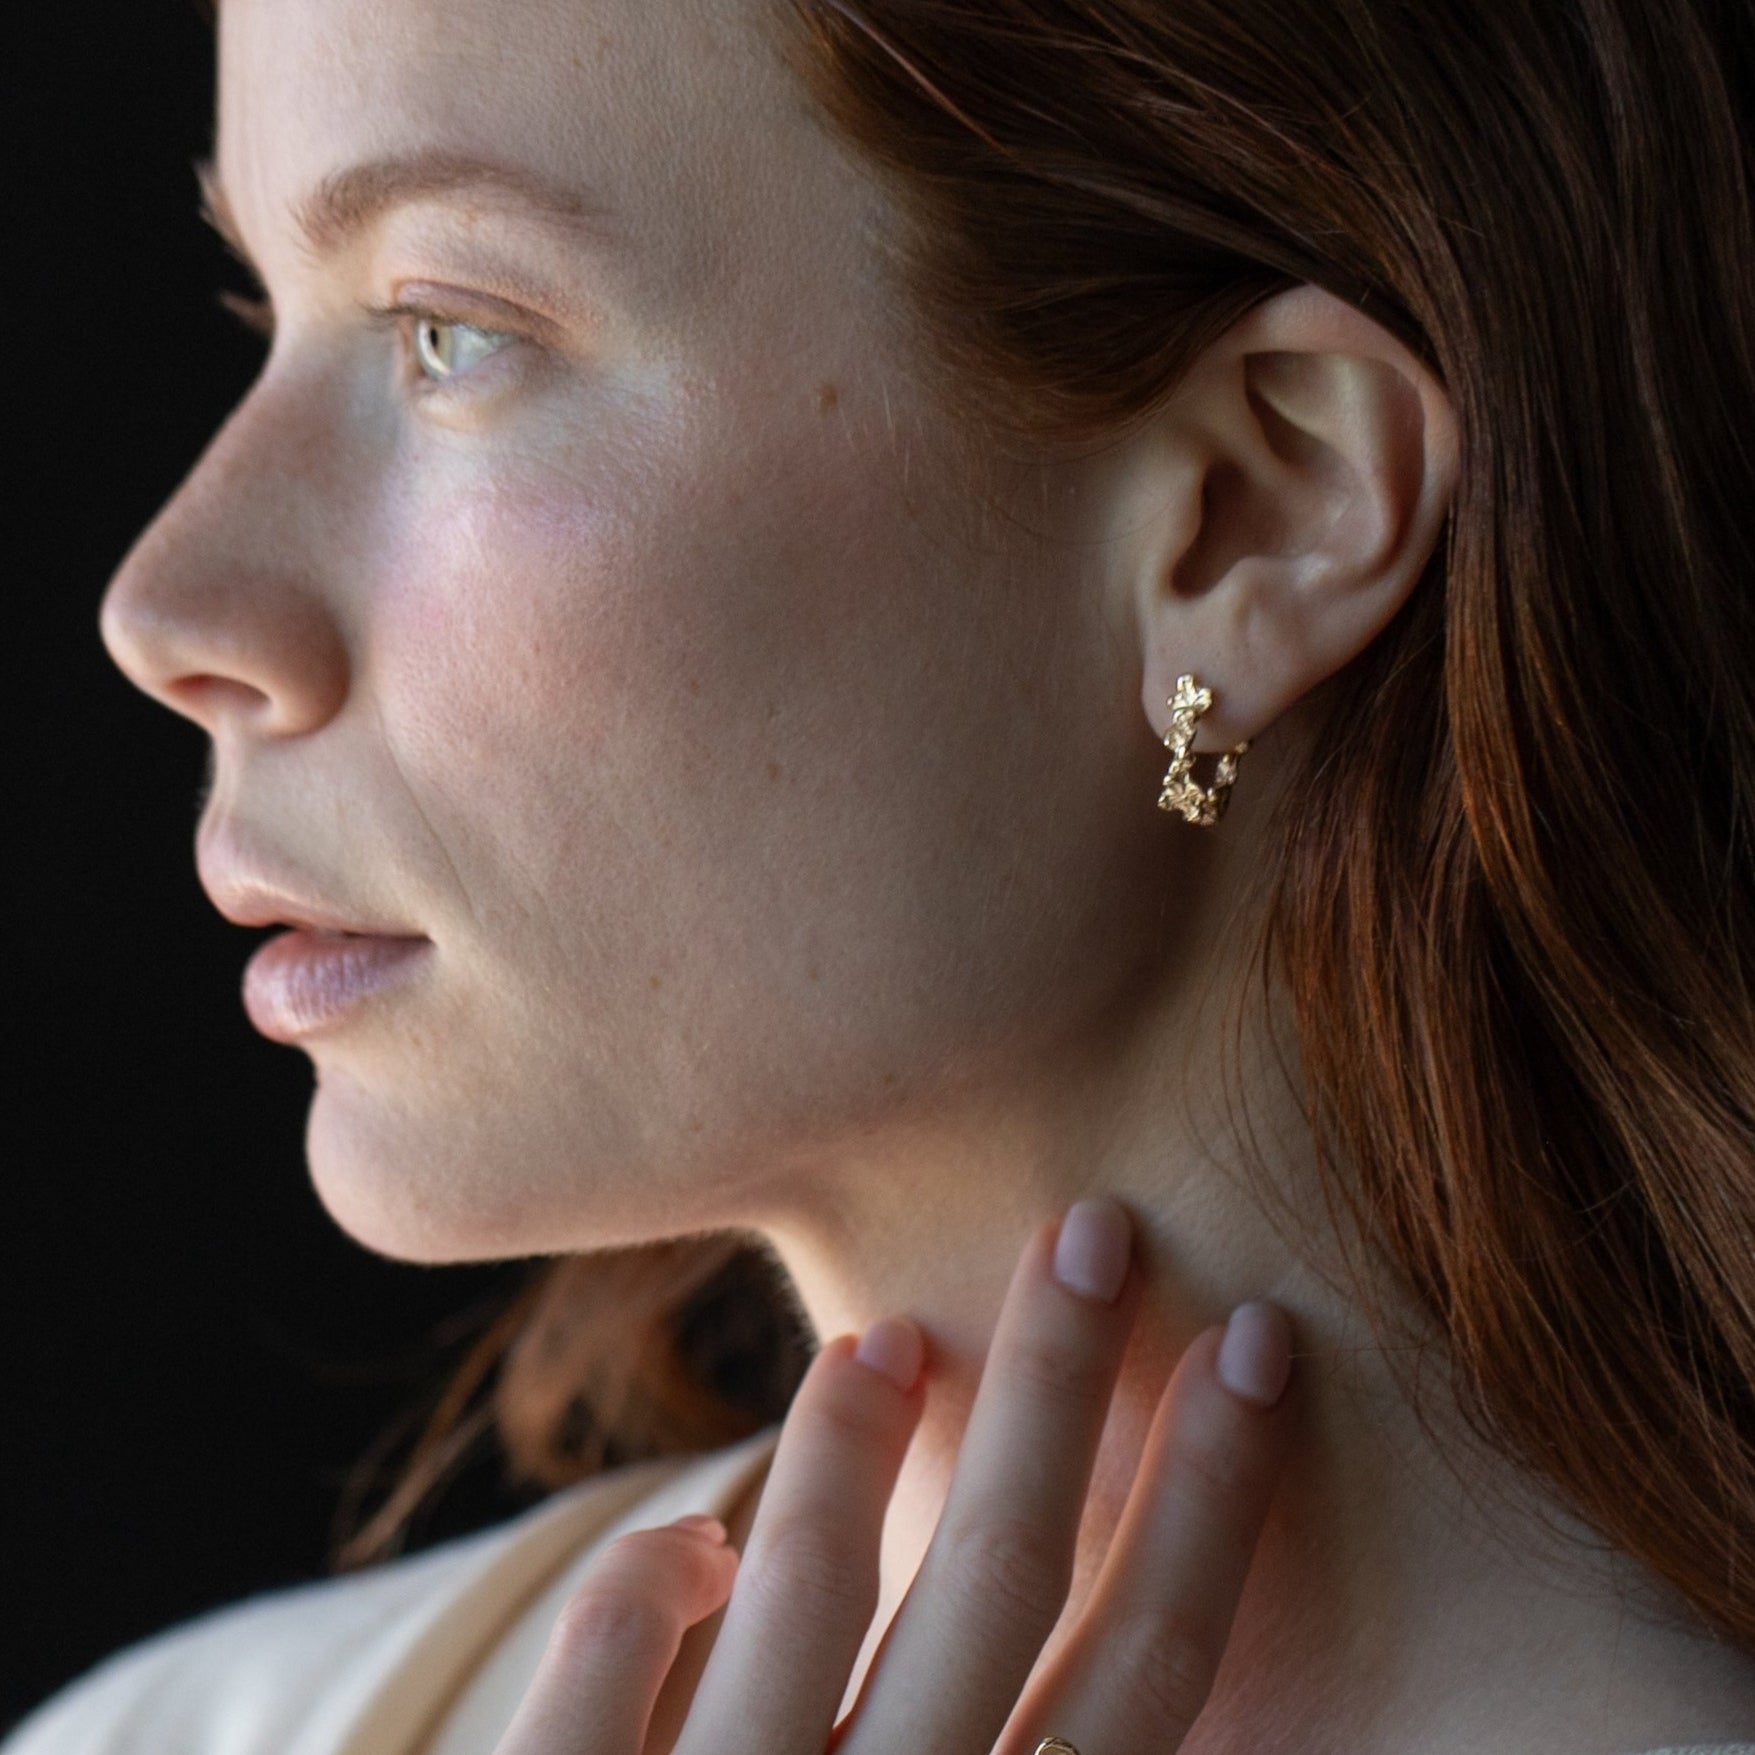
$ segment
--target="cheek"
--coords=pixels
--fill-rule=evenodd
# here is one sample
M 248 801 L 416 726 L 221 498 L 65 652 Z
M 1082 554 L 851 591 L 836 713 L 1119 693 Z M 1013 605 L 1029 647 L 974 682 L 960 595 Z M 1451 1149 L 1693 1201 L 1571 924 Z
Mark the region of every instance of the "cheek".
M 430 486 L 377 545 L 360 685 L 380 712 L 386 786 L 402 789 L 421 882 L 464 955 L 456 1015 L 491 1040 L 493 1079 L 564 1091 L 574 1062 L 612 1069 L 615 1107 L 676 1141 L 704 1125 L 718 1141 L 801 1132 L 889 1102 L 985 1040 L 1051 1024 L 1100 962 L 1065 898 L 1085 895 L 1106 916 L 1096 787 L 1048 797 L 1040 778 L 1068 765 L 1068 723 L 1018 691 L 1056 605 L 1046 582 L 980 575 L 867 459 L 808 456 L 772 422 L 766 455 L 692 438 L 624 455 L 606 446 L 572 470 Z M 1056 673 L 1081 667 L 1068 640 L 1050 640 Z
M 397 770 L 476 887 L 471 910 L 609 907 L 613 897 L 638 916 L 664 902 L 710 927 L 772 899 L 774 854 L 781 845 L 807 859 L 874 833 L 850 776 L 852 755 L 893 734 L 908 749 L 918 733 L 895 724 L 894 682 L 956 643 L 933 622 L 956 600 L 884 551 L 885 503 L 862 470 L 847 481 L 772 437 L 769 452 L 717 443 L 696 425 L 657 417 L 640 443 L 604 436 L 587 456 L 567 451 L 564 467 L 507 461 L 472 478 L 426 470 L 418 500 L 386 518 L 365 637 L 363 689 L 382 705 L 381 735 Z M 876 877 L 885 855 L 870 848 L 863 868 Z M 874 764 L 893 782 L 899 764 L 879 754 Z
M 570 869 L 592 789 L 601 784 L 634 717 L 647 735 L 664 742 L 665 702 L 677 687 L 671 655 L 678 607 L 665 596 L 663 569 L 608 493 L 586 497 L 573 483 L 494 483 L 457 493 L 426 509 L 401 535 L 372 612 L 366 683 L 383 707 L 382 734 L 403 777 L 435 811 L 448 841 L 503 846 L 509 833 L 524 858 Z
M 626 636 L 618 586 L 629 574 L 628 558 L 616 538 L 614 521 L 579 497 L 490 484 L 424 505 L 398 530 L 373 603 L 367 645 L 370 683 L 394 714 L 389 729 L 418 748 L 452 746 L 452 754 L 491 750 L 522 719 L 546 720 L 557 736 L 588 739 L 610 711 L 601 684 L 605 638 Z
M 774 874 L 782 858 L 798 873 L 820 868 L 824 845 L 847 853 L 858 841 L 853 799 L 812 779 L 837 757 L 820 737 L 821 630 L 805 610 L 818 570 L 749 515 L 769 499 L 748 478 L 647 455 L 626 461 L 600 453 L 571 480 L 553 471 L 462 486 L 402 521 L 372 601 L 361 688 L 380 708 L 385 783 L 409 802 L 399 813 L 425 851 L 417 861 L 455 944 L 467 947 L 471 990 L 528 1043 L 623 1043 L 649 1075 L 699 1095 L 699 1047 L 723 1027 L 716 1010 L 735 992 L 744 1024 L 759 1010 L 770 1035 L 799 986 L 819 1000 L 835 974 L 816 947 L 833 899 L 858 879 L 881 883 L 884 850 L 869 847 L 863 868 L 801 894 Z

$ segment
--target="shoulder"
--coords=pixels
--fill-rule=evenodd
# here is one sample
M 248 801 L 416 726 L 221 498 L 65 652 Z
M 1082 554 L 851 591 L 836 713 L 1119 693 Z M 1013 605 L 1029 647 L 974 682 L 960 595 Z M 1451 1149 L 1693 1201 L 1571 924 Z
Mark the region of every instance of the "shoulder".
M 621 1468 L 557 1493 L 511 1520 L 354 1573 L 265 1592 L 186 1620 L 109 1656 L 38 1706 L 0 1739 L 0 1755 L 329 1755 L 354 1747 L 383 1746 L 398 1729 L 413 1734 L 420 1713 L 479 1660 L 499 1632 L 558 1569 L 623 1527 L 638 1527 L 677 1499 L 695 1497 L 759 1452 L 762 1445 L 746 1441 L 702 1457 L 668 1458 Z
M 156 1746 L 201 1755 L 210 1750 L 263 1751 L 288 1744 L 318 1683 L 331 1694 L 339 1676 L 371 1658 L 429 1592 L 447 1592 L 471 1558 L 490 1545 L 479 1536 L 349 1575 L 272 1591 L 195 1616 L 113 1654 L 37 1707 L 0 1746 L 5 1755 L 101 1755 Z

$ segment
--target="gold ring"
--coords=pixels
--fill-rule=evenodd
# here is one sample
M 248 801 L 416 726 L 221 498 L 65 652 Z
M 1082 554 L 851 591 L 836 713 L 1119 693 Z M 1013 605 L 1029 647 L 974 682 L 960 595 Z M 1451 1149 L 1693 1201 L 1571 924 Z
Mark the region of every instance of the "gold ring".
M 1079 1752 L 1071 1742 L 1058 1737 L 1051 1736 L 1041 1739 L 1032 1755 L 1079 1755 Z

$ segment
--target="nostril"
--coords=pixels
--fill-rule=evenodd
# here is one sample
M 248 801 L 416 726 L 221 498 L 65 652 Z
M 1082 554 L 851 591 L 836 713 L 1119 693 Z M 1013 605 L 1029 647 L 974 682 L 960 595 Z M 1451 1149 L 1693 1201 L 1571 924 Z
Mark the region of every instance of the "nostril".
M 211 731 L 222 718 L 246 722 L 261 731 L 271 733 L 283 728 L 275 724 L 276 704 L 271 694 L 241 679 L 208 673 L 193 673 L 167 680 L 160 688 L 165 702 Z

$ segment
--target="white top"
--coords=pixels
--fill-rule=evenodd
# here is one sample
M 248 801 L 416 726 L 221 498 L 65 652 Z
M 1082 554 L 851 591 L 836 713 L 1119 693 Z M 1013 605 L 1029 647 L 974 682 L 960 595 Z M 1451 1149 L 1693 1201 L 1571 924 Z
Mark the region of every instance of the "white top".
M 665 1524 L 691 1511 L 726 1517 L 771 1459 L 780 1429 L 773 1425 L 745 1440 L 702 1456 L 637 1464 L 598 1475 L 488 1529 L 352 1573 L 254 1596 L 181 1622 L 104 1660 L 35 1709 L 0 1744 L 0 1755 L 490 1755 L 528 1689 L 554 1621 L 598 1550 L 623 1532 Z M 1755 1755 L 1755 1742 L 1644 1751 L 1639 1755 Z

